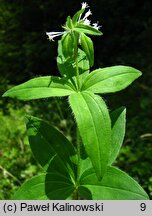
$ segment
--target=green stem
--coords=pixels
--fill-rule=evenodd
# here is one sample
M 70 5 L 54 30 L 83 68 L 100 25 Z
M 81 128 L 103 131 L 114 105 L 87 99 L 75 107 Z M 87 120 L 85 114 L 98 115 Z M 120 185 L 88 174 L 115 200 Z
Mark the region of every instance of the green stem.
M 73 196 L 73 200 L 79 200 L 80 199 L 79 194 L 77 188 L 76 191 L 75 191 Z
M 77 180 L 78 180 L 80 172 L 80 164 L 81 160 L 80 162 L 81 158 L 81 148 L 80 137 L 78 127 L 77 129 L 77 147 L 78 161 L 77 174 Z
M 77 129 L 76 134 L 77 138 L 76 136 L 77 142 L 76 140 L 77 148 L 78 162 L 77 169 L 77 173 L 76 190 L 74 194 L 74 199 L 79 200 L 79 194 L 78 189 L 79 181 L 80 171 L 81 155 L 81 149 L 80 136 L 78 128 Z M 80 88 L 80 81 L 79 72 L 78 57 L 78 49 L 79 35 L 75 34 L 74 36 L 75 44 L 74 52 L 74 56 L 76 67 L 76 73 L 77 89 L 79 92 Z
M 78 36 L 76 37 L 75 38 L 75 43 L 74 54 L 76 66 L 76 74 L 77 86 L 77 90 L 81 89 L 80 88 L 80 83 L 79 74 L 78 59 L 78 46 L 79 36 Z
M 79 74 L 78 61 L 78 57 L 75 58 L 76 66 L 76 76 L 78 89 L 79 91 L 80 87 Z

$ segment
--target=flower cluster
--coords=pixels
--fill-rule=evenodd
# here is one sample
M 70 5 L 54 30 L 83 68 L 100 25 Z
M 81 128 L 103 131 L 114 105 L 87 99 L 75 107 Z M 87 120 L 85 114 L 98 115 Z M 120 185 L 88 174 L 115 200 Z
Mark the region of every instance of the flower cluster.
M 92 15 L 90 8 L 86 13 L 82 19 L 81 21 L 81 19 L 82 13 L 79 18 L 80 22 L 82 21 L 83 24 L 91 26 L 91 21 L 87 18 L 91 15 Z M 98 23 L 93 23 L 92 26 L 94 28 L 98 30 L 99 30 L 101 26 L 98 26 Z M 85 9 L 89 7 L 87 3 L 85 2 L 83 3 L 82 4 L 82 9 Z
M 89 7 L 87 3 L 83 1 L 82 6 L 80 11 L 78 11 L 79 17 L 78 15 L 77 20 L 75 24 L 73 24 L 73 19 L 70 19 L 72 24 L 70 25 L 73 27 L 70 27 L 66 25 L 64 27 L 65 31 L 57 32 L 48 32 L 46 33 L 49 39 L 49 40 L 54 41 L 54 38 L 58 36 L 61 36 L 70 32 L 70 31 L 76 29 L 74 28 L 79 28 L 79 25 L 82 24 L 87 27 L 87 26 L 97 30 L 99 30 L 101 26 L 98 25 L 98 23 L 93 23 L 91 26 L 91 21 L 87 18 L 92 14 L 90 9 L 83 15 L 85 16 L 82 16 L 85 10 Z

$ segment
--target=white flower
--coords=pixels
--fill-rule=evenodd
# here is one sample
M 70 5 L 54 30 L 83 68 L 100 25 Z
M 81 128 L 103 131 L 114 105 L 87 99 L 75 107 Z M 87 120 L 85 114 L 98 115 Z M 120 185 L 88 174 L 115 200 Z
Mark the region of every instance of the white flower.
M 92 16 L 92 13 L 90 9 L 85 13 L 85 14 L 82 19 L 82 15 L 81 13 L 78 19 L 77 24 L 82 23 L 85 25 L 87 25 L 94 28 L 94 29 L 99 30 L 101 26 L 98 26 L 98 21 L 97 23 L 93 23 L 91 26 L 91 22 L 88 18 L 91 14 Z M 84 9 L 88 7 L 89 7 L 87 3 L 85 2 L 86 3 L 82 3 L 82 8 Z
M 90 8 L 86 13 L 84 17 L 83 16 L 83 20 L 87 19 L 90 15 L 92 15 Z
M 85 2 L 82 3 L 82 8 L 80 9 L 84 9 L 89 7 L 87 3 Z
M 90 20 L 89 20 L 86 18 L 83 23 L 83 24 L 88 25 L 92 24 L 91 23 Z
M 60 36 L 66 33 L 66 31 L 62 31 L 64 32 L 46 32 L 46 35 L 50 38 L 48 39 L 54 41 L 54 38 L 58 36 Z
M 98 30 L 102 27 L 97 25 L 99 24 L 97 23 L 93 23 L 92 25 L 94 26 L 92 27 Z
M 85 2 L 82 3 L 82 8 L 80 9 L 85 9 L 89 7 L 87 3 Z M 80 20 L 82 15 L 81 13 L 78 19 L 79 22 Z
M 46 32 L 47 35 L 50 41 L 54 41 L 54 38 L 58 36 L 62 36 L 63 35 L 71 32 L 72 30 L 73 29 L 78 26 L 79 28 L 79 24 L 83 24 L 84 25 L 89 26 L 97 30 L 99 30 L 101 26 L 98 26 L 98 22 L 96 23 L 91 24 L 91 22 L 88 18 L 91 14 L 92 16 L 92 13 L 90 9 L 84 14 L 84 16 L 83 13 L 84 11 L 80 14 L 78 18 L 74 27 L 74 28 L 70 26 L 70 27 L 66 25 L 62 27 L 66 30 L 59 32 Z M 85 9 L 89 7 L 87 3 L 85 2 L 83 2 L 82 5 L 82 9 Z M 81 16 L 83 15 L 83 17 Z M 72 23 L 72 20 L 71 21 Z
M 98 30 L 102 27 L 100 26 L 98 26 L 98 21 L 97 23 L 93 23 L 91 26 L 91 21 L 87 18 L 91 15 L 92 15 L 90 8 L 86 13 L 82 19 L 81 18 L 81 14 L 78 21 L 82 22 L 84 25 L 87 25 L 94 28 L 94 29 Z

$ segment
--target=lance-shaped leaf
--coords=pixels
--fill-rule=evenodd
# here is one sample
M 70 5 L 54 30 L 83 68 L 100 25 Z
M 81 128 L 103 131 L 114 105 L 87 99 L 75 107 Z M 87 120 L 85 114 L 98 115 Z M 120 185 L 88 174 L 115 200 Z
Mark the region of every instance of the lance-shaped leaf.
M 111 135 L 111 148 L 109 160 L 109 165 L 111 165 L 115 160 L 118 155 L 120 149 L 123 142 L 124 137 L 125 133 L 126 119 L 126 109 L 125 107 L 121 107 L 111 113 L 110 117 L 111 117 L 112 128 Z
M 51 76 L 43 76 L 45 77 L 40 77 L 32 79 L 24 83 L 14 87 L 7 91 L 3 94 L 3 97 L 7 97 L 5 96 L 16 98 L 22 100 L 28 100 L 44 98 L 48 97 L 61 96 L 67 96 L 74 92 L 73 91 L 71 84 L 67 82 L 68 81 L 64 78 L 55 77 Z
M 49 173 L 45 173 L 34 177 L 29 180 L 22 185 L 17 191 L 12 198 L 12 199 L 19 200 L 61 200 L 72 199 L 72 197 L 71 197 L 74 190 L 74 186 L 69 176 L 60 174 L 60 173 L 55 172 L 51 172 Z
M 85 81 L 82 89 L 91 91 L 94 93 L 108 93 L 120 91 L 128 86 L 136 79 L 142 74 L 140 71 L 134 68 L 127 66 L 111 66 L 113 67 L 108 67 L 100 69 L 98 69 L 90 73 L 88 77 L 87 77 Z
M 66 58 L 71 57 L 74 53 L 74 42 L 70 33 L 67 33 L 67 34 L 63 36 L 61 40 L 62 46 L 62 48 L 64 55 Z
M 27 116 L 27 129 L 30 146 L 34 156 L 37 161 L 42 166 L 44 170 L 48 169 L 48 168 L 51 163 L 51 170 L 56 170 L 64 173 L 66 171 L 74 177 L 74 175 L 75 167 L 70 158 L 74 156 L 76 154 L 73 146 L 62 133 L 44 121 L 38 118 L 31 116 Z
M 109 159 L 109 155 L 111 136 L 111 130 L 110 119 L 108 111 L 105 103 L 102 98 L 91 93 L 86 92 L 82 92 L 80 93 L 76 93 L 71 95 L 69 101 L 78 125 L 79 130 L 87 153 L 90 158 L 97 175 L 100 180 L 102 176 L 103 176 Z
M 79 24 L 78 26 L 74 28 L 74 30 L 80 33 L 89 34 L 90 35 L 101 36 L 102 34 L 102 32 L 98 30 L 93 27 L 89 26 L 90 25 Z
M 85 10 L 85 8 L 81 9 L 75 13 L 72 19 L 73 25 L 77 25 L 76 24 L 80 16 L 81 15 L 82 15 Z
M 88 59 L 90 63 L 90 66 L 93 66 L 94 62 L 94 49 L 92 40 L 87 36 L 83 33 L 82 32 L 80 36 L 81 44 L 82 48 L 86 54 Z
M 93 169 L 89 169 L 83 173 L 80 180 L 80 184 L 79 191 L 80 195 L 86 199 L 101 200 L 145 200 L 149 199 L 148 195 L 146 193 L 138 183 L 132 178 L 129 175 L 115 167 L 108 167 L 106 172 L 101 181 L 98 180 L 95 173 Z
M 66 26 L 71 29 L 73 26 L 72 21 L 70 16 L 68 16 L 66 22 Z

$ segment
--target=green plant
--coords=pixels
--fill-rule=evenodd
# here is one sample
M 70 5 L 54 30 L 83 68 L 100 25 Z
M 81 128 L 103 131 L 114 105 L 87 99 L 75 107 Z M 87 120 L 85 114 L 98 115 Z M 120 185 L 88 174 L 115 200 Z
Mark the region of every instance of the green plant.
M 84 14 L 87 7 L 87 3 L 82 3 L 82 8 L 72 18 L 68 16 L 63 32 L 53 32 L 47 33 L 51 41 L 57 36 L 63 36 L 58 44 L 58 51 L 57 64 L 62 77 L 48 76 L 35 78 L 30 80 L 7 91 L 3 96 L 14 97 L 21 100 L 30 100 L 42 98 L 58 96 L 68 96 L 68 100 L 71 107 L 78 126 L 77 133 L 77 140 L 76 145 L 72 145 L 70 141 L 61 133 L 56 129 L 41 119 L 31 116 L 26 116 L 26 123 L 30 146 L 35 158 L 43 168 L 44 172 L 40 175 L 34 177 L 22 185 L 18 191 L 14 195 L 13 199 L 92 199 L 101 200 L 108 199 L 112 200 L 121 199 L 148 199 L 148 196 L 139 184 L 124 172 L 112 165 L 116 158 L 123 142 L 125 131 L 126 109 L 122 107 L 109 114 L 107 107 L 103 99 L 96 94 L 112 93 L 119 91 L 125 88 L 141 75 L 140 71 L 131 67 L 125 66 L 116 66 L 96 69 L 90 73 L 90 69 L 94 63 L 94 49 L 92 39 L 87 35 L 93 35 L 98 36 L 102 35 L 97 24 L 91 24 L 87 17 L 92 14 L 90 10 Z
M 25 112 L 30 112 L 30 107 L 26 105 L 23 108 L 23 103 L 21 109 L 14 107 L 14 104 L 12 102 L 8 103 L 8 101 L 4 109 L 0 111 L 0 120 L 1 124 L 0 131 L 0 183 L 1 181 L 0 188 L 0 199 L 9 199 L 12 195 L 17 189 L 17 188 L 22 182 L 36 174 L 40 168 L 36 165 L 36 161 L 32 160 L 31 152 L 29 148 L 28 141 L 25 131 L 26 129 L 23 123 Z M 0 105 L 4 105 L 0 99 Z

